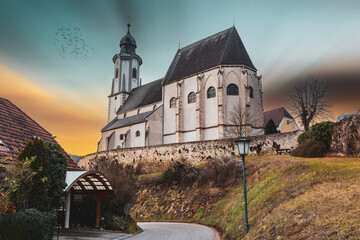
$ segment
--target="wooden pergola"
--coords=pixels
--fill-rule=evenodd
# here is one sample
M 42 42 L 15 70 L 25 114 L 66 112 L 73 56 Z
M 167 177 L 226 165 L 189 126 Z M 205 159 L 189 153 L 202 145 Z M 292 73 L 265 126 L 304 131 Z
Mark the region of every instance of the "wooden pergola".
M 85 194 L 92 196 L 96 203 L 96 214 L 95 225 L 98 229 L 99 225 L 100 213 L 100 206 L 101 202 L 109 193 L 113 191 L 113 189 L 110 183 L 104 175 L 98 172 L 78 171 L 67 171 L 66 175 L 66 179 L 67 187 L 65 191 L 66 195 L 66 201 L 65 224 L 65 228 L 69 228 L 70 217 L 71 199 L 72 193 Z

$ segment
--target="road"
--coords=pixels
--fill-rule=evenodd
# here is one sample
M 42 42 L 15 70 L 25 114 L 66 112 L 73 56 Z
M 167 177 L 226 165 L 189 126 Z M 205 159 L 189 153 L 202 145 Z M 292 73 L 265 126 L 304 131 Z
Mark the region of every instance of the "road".
M 148 223 L 141 222 L 137 224 L 143 229 L 143 232 L 126 239 L 129 240 L 216 240 L 216 236 L 214 231 L 208 227 L 196 224 L 176 223 L 154 222 Z

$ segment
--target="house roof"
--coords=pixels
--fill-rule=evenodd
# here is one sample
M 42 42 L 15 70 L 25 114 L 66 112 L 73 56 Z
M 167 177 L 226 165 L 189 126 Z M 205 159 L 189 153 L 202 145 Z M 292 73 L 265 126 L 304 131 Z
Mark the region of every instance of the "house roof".
M 145 122 L 147 117 L 153 113 L 155 111 L 150 111 L 142 113 L 139 114 L 124 118 L 120 119 L 115 118 L 104 127 L 101 131 L 103 132 L 119 128 L 135 124 L 143 122 Z
M 124 113 L 137 108 L 158 102 L 162 101 L 162 87 L 161 83 L 163 80 L 163 78 L 157 80 L 133 89 L 123 106 L 119 109 L 117 113 L 119 114 Z
M 255 70 L 256 70 L 245 48 L 235 27 L 232 27 L 223 31 L 196 42 L 178 50 L 166 74 L 163 85 L 179 80 L 183 78 L 203 71 L 219 65 L 243 65 Z
M 20 109 L 8 100 L 0 97 L 0 139 L 4 144 L 8 151 L 6 155 L 11 157 L 16 158 L 30 140 L 33 140 L 33 137 L 37 137 L 43 140 L 54 144 L 58 144 L 52 135 L 32 119 Z M 67 170 L 81 170 L 81 168 L 70 158 L 66 152 L 62 149 L 67 159 Z M 5 153 L 4 155 L 0 157 L 4 157 Z
M 283 107 L 279 108 L 264 112 L 264 121 L 265 125 L 267 124 L 270 119 L 272 119 L 277 127 L 278 127 L 284 117 L 287 117 L 293 119 L 293 118 L 287 110 Z

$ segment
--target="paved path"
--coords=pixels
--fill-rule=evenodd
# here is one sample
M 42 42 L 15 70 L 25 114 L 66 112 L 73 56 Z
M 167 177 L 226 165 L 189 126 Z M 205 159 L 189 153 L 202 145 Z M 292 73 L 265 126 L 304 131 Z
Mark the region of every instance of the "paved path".
M 97 231 L 74 230 L 73 230 L 69 229 L 70 230 L 62 230 L 61 229 L 59 239 L 56 231 L 53 236 L 53 240 L 58 240 L 56 239 L 63 240 L 118 240 L 126 238 L 126 237 L 130 235 L 127 234 L 115 232 Z
M 208 227 L 196 224 L 176 223 L 164 223 L 166 222 L 147 223 L 139 222 L 138 224 L 144 231 L 125 240 L 215 240 L 216 238 L 214 231 Z

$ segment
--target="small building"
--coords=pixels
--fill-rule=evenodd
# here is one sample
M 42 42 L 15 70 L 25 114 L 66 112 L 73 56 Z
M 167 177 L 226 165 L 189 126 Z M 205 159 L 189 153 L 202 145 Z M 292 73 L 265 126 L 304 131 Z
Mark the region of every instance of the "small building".
M 39 138 L 44 141 L 59 145 L 53 136 L 25 113 L 11 102 L 8 100 L 0 97 L 0 159 L 8 159 L 6 163 L 10 165 L 12 160 L 16 159 L 25 147 L 27 143 L 35 138 Z M 78 166 L 63 149 L 62 149 L 67 161 L 67 165 L 66 180 L 67 186 L 65 190 L 66 200 L 66 213 L 64 226 L 68 229 L 70 220 L 70 209 L 71 203 L 74 193 L 87 194 L 92 195 L 96 203 L 96 226 L 99 227 L 100 202 L 107 194 L 113 190 L 108 180 L 102 173 L 85 171 Z
M 264 112 L 264 126 L 266 126 L 271 119 L 273 120 L 276 126 L 278 131 L 282 133 L 295 131 L 299 130 L 299 128 L 295 120 L 287 110 L 283 107 L 279 108 Z

